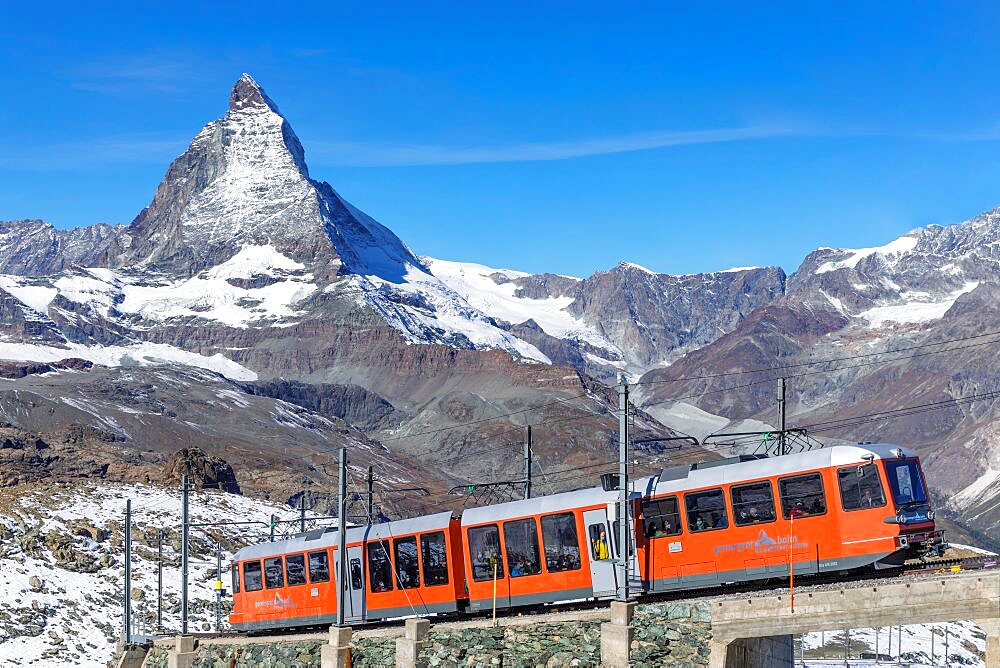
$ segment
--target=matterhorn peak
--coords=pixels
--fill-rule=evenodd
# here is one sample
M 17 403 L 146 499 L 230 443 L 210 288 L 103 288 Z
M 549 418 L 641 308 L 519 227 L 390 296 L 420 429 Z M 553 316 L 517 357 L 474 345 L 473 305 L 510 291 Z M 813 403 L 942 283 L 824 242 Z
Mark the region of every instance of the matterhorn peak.
M 265 106 L 276 113 L 280 113 L 275 103 L 267 95 L 251 75 L 244 73 L 232 88 L 229 100 L 229 109 L 234 111 L 253 106 Z

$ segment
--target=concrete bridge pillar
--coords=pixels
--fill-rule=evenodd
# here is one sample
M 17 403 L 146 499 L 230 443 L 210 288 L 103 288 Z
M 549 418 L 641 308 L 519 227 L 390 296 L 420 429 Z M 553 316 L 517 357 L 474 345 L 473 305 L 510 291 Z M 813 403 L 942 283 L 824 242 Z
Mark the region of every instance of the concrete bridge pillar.
M 611 621 L 601 625 L 601 665 L 607 668 L 628 668 L 633 634 L 631 623 L 636 603 L 632 601 L 611 601 Z
M 191 668 L 197 655 L 195 637 L 181 635 L 175 637 L 175 643 L 173 648 L 167 652 L 167 668 Z
M 982 628 L 986 635 L 985 662 L 985 666 L 1000 666 L 1000 616 L 982 620 L 976 620 L 976 623 Z
M 396 639 L 396 668 L 416 668 L 420 650 L 429 632 L 430 626 L 429 620 L 421 618 L 406 619 L 404 636 Z
M 794 643 L 791 635 L 780 635 L 749 638 L 742 638 L 729 640 L 722 638 L 714 638 L 710 644 L 709 668 L 792 668 L 794 664 Z
M 331 626 L 329 632 L 329 639 L 328 644 L 321 647 L 321 668 L 350 668 L 350 643 L 352 635 L 352 627 L 345 627 Z

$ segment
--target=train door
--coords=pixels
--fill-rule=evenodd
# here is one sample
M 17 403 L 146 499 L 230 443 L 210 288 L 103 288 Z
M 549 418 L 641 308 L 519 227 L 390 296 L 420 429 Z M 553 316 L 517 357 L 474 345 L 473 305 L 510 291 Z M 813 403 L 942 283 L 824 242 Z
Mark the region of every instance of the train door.
M 345 607 L 344 611 L 345 621 L 351 622 L 365 620 L 365 596 L 363 558 L 363 552 L 362 545 L 347 547 L 347 560 L 346 567 L 348 578 L 347 587 L 340 586 L 338 590 L 345 593 Z
M 587 536 L 594 597 L 610 595 L 617 593 L 616 564 L 613 551 L 611 534 L 607 519 L 607 511 L 603 508 L 592 510 L 588 510 L 583 513 L 583 517 Z

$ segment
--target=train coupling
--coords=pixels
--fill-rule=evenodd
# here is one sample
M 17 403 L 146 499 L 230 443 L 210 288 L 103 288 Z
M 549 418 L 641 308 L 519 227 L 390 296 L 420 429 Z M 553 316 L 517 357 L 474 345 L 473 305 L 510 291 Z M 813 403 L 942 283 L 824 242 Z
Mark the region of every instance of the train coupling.
M 930 556 L 939 557 L 943 555 L 948 546 L 944 530 L 934 530 L 934 531 L 903 534 L 896 537 L 897 547 L 915 553 L 917 557 L 924 558 Z

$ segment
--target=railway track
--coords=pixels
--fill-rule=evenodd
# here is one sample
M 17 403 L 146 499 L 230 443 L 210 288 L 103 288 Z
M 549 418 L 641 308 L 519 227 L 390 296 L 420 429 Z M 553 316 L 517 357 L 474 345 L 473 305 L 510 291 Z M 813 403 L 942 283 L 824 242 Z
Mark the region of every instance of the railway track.
M 889 580 L 902 576 L 913 577 L 947 573 L 958 573 L 998 567 L 998 555 L 981 555 L 969 557 L 910 562 L 895 568 L 866 571 L 848 574 L 834 573 L 796 576 L 802 588 L 832 585 L 855 586 L 874 581 Z M 788 590 L 786 577 L 742 583 L 735 583 L 713 587 L 647 594 L 642 597 L 642 603 L 659 603 L 683 600 L 704 599 L 743 594 L 755 594 L 764 595 Z M 519 608 L 515 610 L 497 610 L 497 617 L 502 618 L 600 609 L 607 606 L 607 601 L 586 600 L 577 602 Z M 254 632 L 191 633 L 197 638 L 206 639 L 283 635 L 296 636 L 326 631 L 327 626 L 287 628 L 277 633 L 273 630 Z M 439 615 L 433 618 L 438 622 L 467 621 L 489 617 L 491 613 Z M 363 623 L 365 629 L 391 628 L 399 625 L 399 620 Z

